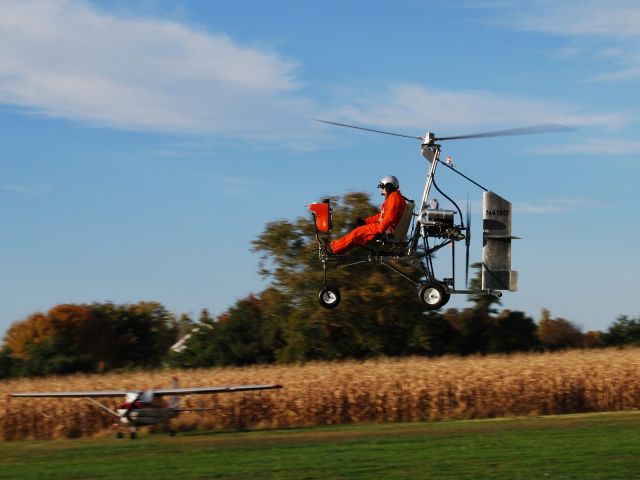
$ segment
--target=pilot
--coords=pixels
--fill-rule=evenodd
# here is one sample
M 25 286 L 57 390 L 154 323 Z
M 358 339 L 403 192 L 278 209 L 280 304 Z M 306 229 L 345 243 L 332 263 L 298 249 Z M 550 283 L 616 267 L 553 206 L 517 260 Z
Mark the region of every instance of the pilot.
M 386 197 L 379 213 L 364 219 L 358 218 L 356 222 L 359 226 L 341 238 L 330 242 L 327 246 L 327 250 L 329 254 L 339 255 L 355 245 L 363 245 L 385 234 L 392 233 L 395 229 L 406 207 L 406 201 L 399 189 L 399 182 L 397 177 L 390 175 L 382 177 L 377 187 L 381 189 L 381 194 Z

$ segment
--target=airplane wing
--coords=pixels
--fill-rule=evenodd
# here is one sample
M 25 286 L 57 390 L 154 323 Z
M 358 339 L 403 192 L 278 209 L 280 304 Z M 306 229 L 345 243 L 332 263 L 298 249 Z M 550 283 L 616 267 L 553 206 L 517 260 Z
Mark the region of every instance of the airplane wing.
M 154 395 L 160 396 L 165 395 L 178 395 L 201 394 L 223 393 L 230 392 L 250 391 L 259 390 L 278 389 L 284 386 L 277 384 L 265 384 L 263 385 L 248 385 L 226 386 L 207 387 L 185 388 L 154 389 L 153 391 Z
M 262 385 L 248 385 L 228 386 L 206 387 L 154 389 L 150 390 L 155 396 L 172 395 L 206 394 L 217 393 L 234 392 L 260 390 L 275 389 L 282 388 L 282 385 L 274 384 L 266 384 Z M 9 397 L 48 397 L 71 398 L 75 397 L 79 398 L 90 397 L 107 397 L 124 396 L 131 393 L 136 394 L 142 393 L 141 391 L 115 390 L 105 390 L 101 391 L 69 391 L 47 392 L 34 392 L 10 393 Z
M 48 392 L 35 392 L 13 393 L 8 394 L 11 397 L 77 397 L 106 397 L 123 396 L 129 393 L 139 393 L 137 392 L 130 392 L 123 390 L 105 390 L 103 391 L 70 391 Z

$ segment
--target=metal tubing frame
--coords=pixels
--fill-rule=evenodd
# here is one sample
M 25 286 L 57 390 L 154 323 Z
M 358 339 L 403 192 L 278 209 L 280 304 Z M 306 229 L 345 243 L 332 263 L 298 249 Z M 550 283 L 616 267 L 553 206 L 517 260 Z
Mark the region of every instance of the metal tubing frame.
M 407 275 L 403 272 L 397 268 L 390 264 L 385 262 L 384 260 L 380 260 L 380 263 L 390 269 L 394 272 L 415 285 L 415 286 L 419 286 L 423 284 L 422 283 L 418 281 Z
M 432 253 L 436 251 L 450 243 L 452 244 L 452 276 L 453 284 L 449 293 L 454 294 L 485 293 L 498 296 L 495 291 L 473 290 L 455 290 L 455 240 L 451 240 L 433 249 L 429 248 L 427 237 L 423 237 L 424 241 L 425 252 L 424 257 L 421 262 L 423 272 L 427 281 L 435 281 L 435 273 L 432 261 Z M 430 163 L 418 214 L 425 208 L 430 192 L 432 186 L 434 182 L 435 174 L 438 164 L 442 163 L 459 174 L 459 172 L 440 161 L 441 146 L 438 144 L 425 144 L 422 145 L 422 155 Z M 380 263 L 412 283 L 417 287 L 423 284 L 417 281 L 395 267 L 387 263 L 384 259 L 384 257 L 375 256 L 370 256 L 365 260 L 361 260 L 345 265 L 340 266 L 339 268 L 344 268 L 361 263 L 374 262 Z M 408 248 L 405 254 L 407 256 L 412 256 L 417 249 L 417 245 L 420 237 L 422 228 L 417 219 L 413 234 L 413 238 L 408 242 Z M 327 258 L 321 255 L 321 260 L 323 264 L 323 275 L 324 285 L 326 288 L 327 268 Z M 320 244 L 319 234 L 315 220 L 315 213 L 312 213 L 314 220 L 314 227 L 317 240 Z M 428 159 L 430 158 L 424 153 L 426 149 L 430 149 L 433 153 L 433 160 Z M 461 175 L 482 189 L 486 191 L 485 188 L 462 174 Z
M 441 150 L 440 145 L 435 144 L 430 146 L 428 145 L 423 145 L 422 149 L 423 155 L 430 162 L 430 166 L 428 172 L 427 179 L 425 183 L 425 187 L 418 212 L 422 211 L 425 208 L 427 199 L 430 191 L 438 164 Z M 434 155 L 432 161 L 428 158 L 424 151 L 429 148 L 433 148 Z

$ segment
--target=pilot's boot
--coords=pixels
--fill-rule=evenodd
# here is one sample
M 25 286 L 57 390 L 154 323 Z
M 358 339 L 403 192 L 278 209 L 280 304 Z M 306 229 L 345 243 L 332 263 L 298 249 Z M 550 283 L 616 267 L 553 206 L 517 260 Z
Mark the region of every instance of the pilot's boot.
M 325 254 L 326 255 L 334 255 L 333 251 L 331 247 L 331 242 L 326 238 L 320 238 L 320 245 L 321 253 Z

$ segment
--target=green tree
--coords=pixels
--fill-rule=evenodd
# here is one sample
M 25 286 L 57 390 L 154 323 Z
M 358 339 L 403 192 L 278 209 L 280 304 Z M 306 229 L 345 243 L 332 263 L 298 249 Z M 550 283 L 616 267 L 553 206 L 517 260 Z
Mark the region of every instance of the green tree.
M 170 352 L 169 358 L 169 362 L 172 366 L 182 368 L 195 368 L 215 365 L 217 360 L 218 348 L 218 341 L 215 330 L 216 326 L 216 322 L 210 315 L 207 309 L 202 309 L 198 320 L 189 331 L 184 333 L 181 346 L 178 350 Z
M 439 356 L 447 354 L 458 354 L 461 341 L 461 332 L 454 327 L 452 322 L 446 319 L 459 314 L 456 310 L 449 310 L 445 315 L 438 312 L 430 312 L 424 315 L 422 321 L 417 323 L 411 336 L 409 344 L 414 354 L 425 354 L 431 356 Z
M 361 358 L 379 355 L 401 355 L 411 352 L 410 341 L 416 326 L 423 320 L 423 309 L 411 284 L 392 273 L 386 267 L 376 264 L 355 265 L 347 269 L 330 268 L 328 283 L 336 285 L 342 293 L 342 304 L 334 310 L 326 310 L 319 306 L 317 299 L 318 292 L 323 283 L 323 272 L 317 253 L 317 246 L 311 214 L 294 222 L 281 221 L 269 223 L 262 234 L 253 242 L 254 250 L 261 255 L 260 273 L 269 280 L 272 295 L 279 299 L 262 312 L 267 319 L 273 316 L 272 309 L 286 312 L 286 320 L 278 323 L 278 337 L 281 342 L 276 349 L 276 359 L 284 361 L 299 361 L 313 359 L 337 359 L 350 357 Z M 341 198 L 333 198 L 333 237 L 337 238 L 352 228 L 356 218 L 377 211 L 365 193 L 350 193 Z
M 19 369 L 18 360 L 12 356 L 12 353 L 10 347 L 4 347 L 0 349 L 0 380 L 7 379 L 18 375 Z
M 518 311 L 502 310 L 493 320 L 492 333 L 488 350 L 492 353 L 510 353 L 518 351 L 529 351 L 539 348 L 539 341 L 537 335 L 537 326 L 533 319 Z
M 258 363 L 271 363 L 275 361 L 275 349 L 279 343 L 278 332 L 263 314 L 263 306 L 268 305 L 270 292 L 266 291 L 260 297 L 252 295 L 240 300 L 226 312 L 221 315 L 214 321 L 205 309 L 198 324 L 192 329 L 181 350 L 172 354 L 171 364 L 184 367 L 204 367 L 208 366 L 247 365 Z
M 247 365 L 255 363 L 270 363 L 274 361 L 273 351 L 270 345 L 266 344 L 266 332 L 259 298 L 251 295 L 236 303 L 227 313 L 220 316 L 216 328 L 220 359 L 216 364 L 221 365 Z
M 129 367 L 133 366 L 147 368 L 160 366 L 166 357 L 169 348 L 175 342 L 177 335 L 177 322 L 174 315 L 158 302 L 142 302 L 117 306 L 108 306 L 108 313 L 114 321 L 114 334 L 115 340 L 112 346 L 112 361 L 115 368 Z
M 493 330 L 493 319 L 487 311 L 480 309 L 468 308 L 459 312 L 456 310 L 450 310 L 445 314 L 445 318 L 457 332 L 456 352 L 461 355 L 480 354 L 490 353 L 490 344 L 492 337 L 495 333 Z
M 479 312 L 483 312 L 487 314 L 493 314 L 497 313 L 497 309 L 494 307 L 502 304 L 500 298 L 494 295 L 489 295 L 481 291 L 482 287 L 482 263 L 477 262 L 470 265 L 470 268 L 474 269 L 476 273 L 469 282 L 469 290 L 474 291 L 467 296 L 468 301 L 474 304 L 473 309 Z
M 629 318 L 626 314 L 617 318 L 604 335 L 604 343 L 611 346 L 632 345 L 640 345 L 640 318 Z

